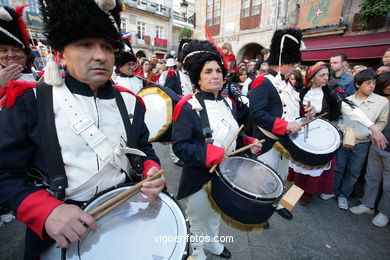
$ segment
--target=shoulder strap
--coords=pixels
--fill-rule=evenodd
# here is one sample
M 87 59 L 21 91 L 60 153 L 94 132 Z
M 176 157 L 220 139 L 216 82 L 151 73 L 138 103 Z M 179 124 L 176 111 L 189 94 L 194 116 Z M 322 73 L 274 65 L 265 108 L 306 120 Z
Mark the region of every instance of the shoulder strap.
M 125 128 L 127 139 L 127 146 L 131 148 L 135 148 L 138 149 L 138 146 L 136 141 L 135 141 L 131 123 L 129 118 L 127 109 L 122 96 L 119 90 L 115 87 L 114 86 L 114 90 L 116 102 Z M 141 157 L 133 154 L 127 154 L 127 156 L 130 161 L 130 163 L 135 172 L 131 171 L 131 177 L 133 181 L 138 181 L 142 179 L 143 165 L 143 161 Z
M 200 114 L 203 136 L 204 134 L 206 144 L 212 144 L 213 142 L 212 135 L 213 131 L 211 130 L 207 112 L 205 104 L 204 99 L 201 94 L 200 94 L 195 95 L 195 96 L 199 102 L 202 107 L 202 110 L 199 112 Z
M 42 137 L 42 144 L 49 180 L 50 189 L 56 198 L 61 200 L 65 199 L 65 190 L 68 186 L 67 179 L 60 147 L 57 134 L 54 117 L 53 104 L 52 86 L 42 83 L 38 83 L 36 87 L 37 93 L 37 109 L 40 133 Z

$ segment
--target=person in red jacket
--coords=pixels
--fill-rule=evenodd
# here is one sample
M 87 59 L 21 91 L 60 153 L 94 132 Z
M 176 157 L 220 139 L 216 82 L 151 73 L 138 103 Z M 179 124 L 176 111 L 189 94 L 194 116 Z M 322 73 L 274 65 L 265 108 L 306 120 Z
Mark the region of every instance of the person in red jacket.
M 230 72 L 230 70 L 233 70 L 236 74 L 237 70 L 237 62 L 234 54 L 233 53 L 232 47 L 230 43 L 225 43 L 222 45 L 223 59 L 225 68 Z

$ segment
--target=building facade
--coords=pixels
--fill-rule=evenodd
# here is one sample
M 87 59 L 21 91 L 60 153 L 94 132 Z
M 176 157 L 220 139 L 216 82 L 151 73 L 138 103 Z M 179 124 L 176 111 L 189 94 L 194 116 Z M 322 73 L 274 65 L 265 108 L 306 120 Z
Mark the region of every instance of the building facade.
M 194 26 L 190 18 L 194 17 L 194 0 L 185 1 L 188 5 L 186 14 L 181 13 L 180 6 L 181 0 L 122 0 L 123 8 L 121 15 L 122 22 L 121 27 L 124 34 L 131 39 L 132 46 L 135 53 L 141 56 L 149 57 L 155 53 L 159 58 L 163 58 L 167 52 L 177 51 L 179 40 L 180 31 L 186 27 L 193 30 Z M 37 45 L 38 41 L 45 42 L 45 38 L 42 32 L 43 23 L 40 17 L 37 0 L 0 0 L 0 5 L 4 5 L 14 7 L 28 4 L 30 6 L 25 8 L 24 17 L 31 36 L 32 45 Z
M 347 52 L 351 54 L 349 58 L 359 61 L 377 62 L 379 58 L 390 45 L 389 23 L 388 15 L 378 22 L 374 22 L 367 30 L 359 30 L 357 26 L 358 14 L 363 0 L 237 0 L 196 0 L 196 21 L 195 38 L 205 40 L 207 31 L 220 46 L 225 42 L 231 43 L 237 60 L 256 58 L 260 57 L 260 50 L 269 47 L 274 30 L 292 27 L 301 27 L 300 18 L 304 18 L 312 23 L 303 25 L 304 42 L 308 48 L 303 54 L 304 60 L 309 63 L 318 60 L 329 59 L 329 52 Z M 362 47 L 373 47 L 378 46 L 374 49 L 370 48 L 368 55 L 358 55 L 357 50 Z M 366 38 L 371 38 L 372 42 L 361 42 Z M 320 55 L 320 51 L 324 51 L 324 49 L 328 50 Z M 329 20 L 333 14 L 333 20 Z

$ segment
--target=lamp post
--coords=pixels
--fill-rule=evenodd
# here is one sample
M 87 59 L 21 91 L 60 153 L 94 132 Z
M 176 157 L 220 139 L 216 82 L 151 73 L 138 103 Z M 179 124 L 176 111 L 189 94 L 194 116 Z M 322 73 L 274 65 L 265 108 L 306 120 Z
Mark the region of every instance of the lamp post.
M 180 7 L 182 16 L 184 21 L 187 21 L 187 16 L 186 18 L 187 14 L 188 4 L 187 0 L 182 0 L 180 3 Z

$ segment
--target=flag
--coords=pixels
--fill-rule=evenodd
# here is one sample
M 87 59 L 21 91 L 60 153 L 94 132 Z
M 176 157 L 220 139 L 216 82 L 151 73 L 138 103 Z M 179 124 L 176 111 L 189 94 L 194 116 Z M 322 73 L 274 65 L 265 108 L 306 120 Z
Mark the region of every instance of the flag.
M 130 32 L 122 32 L 122 37 L 130 41 L 131 41 L 132 33 Z
M 332 25 L 337 25 L 340 23 L 340 19 L 342 10 L 344 4 L 344 0 L 315 0 L 313 1 L 301 3 L 300 7 L 300 11 L 298 27 L 301 29 L 306 29 L 319 26 Z

